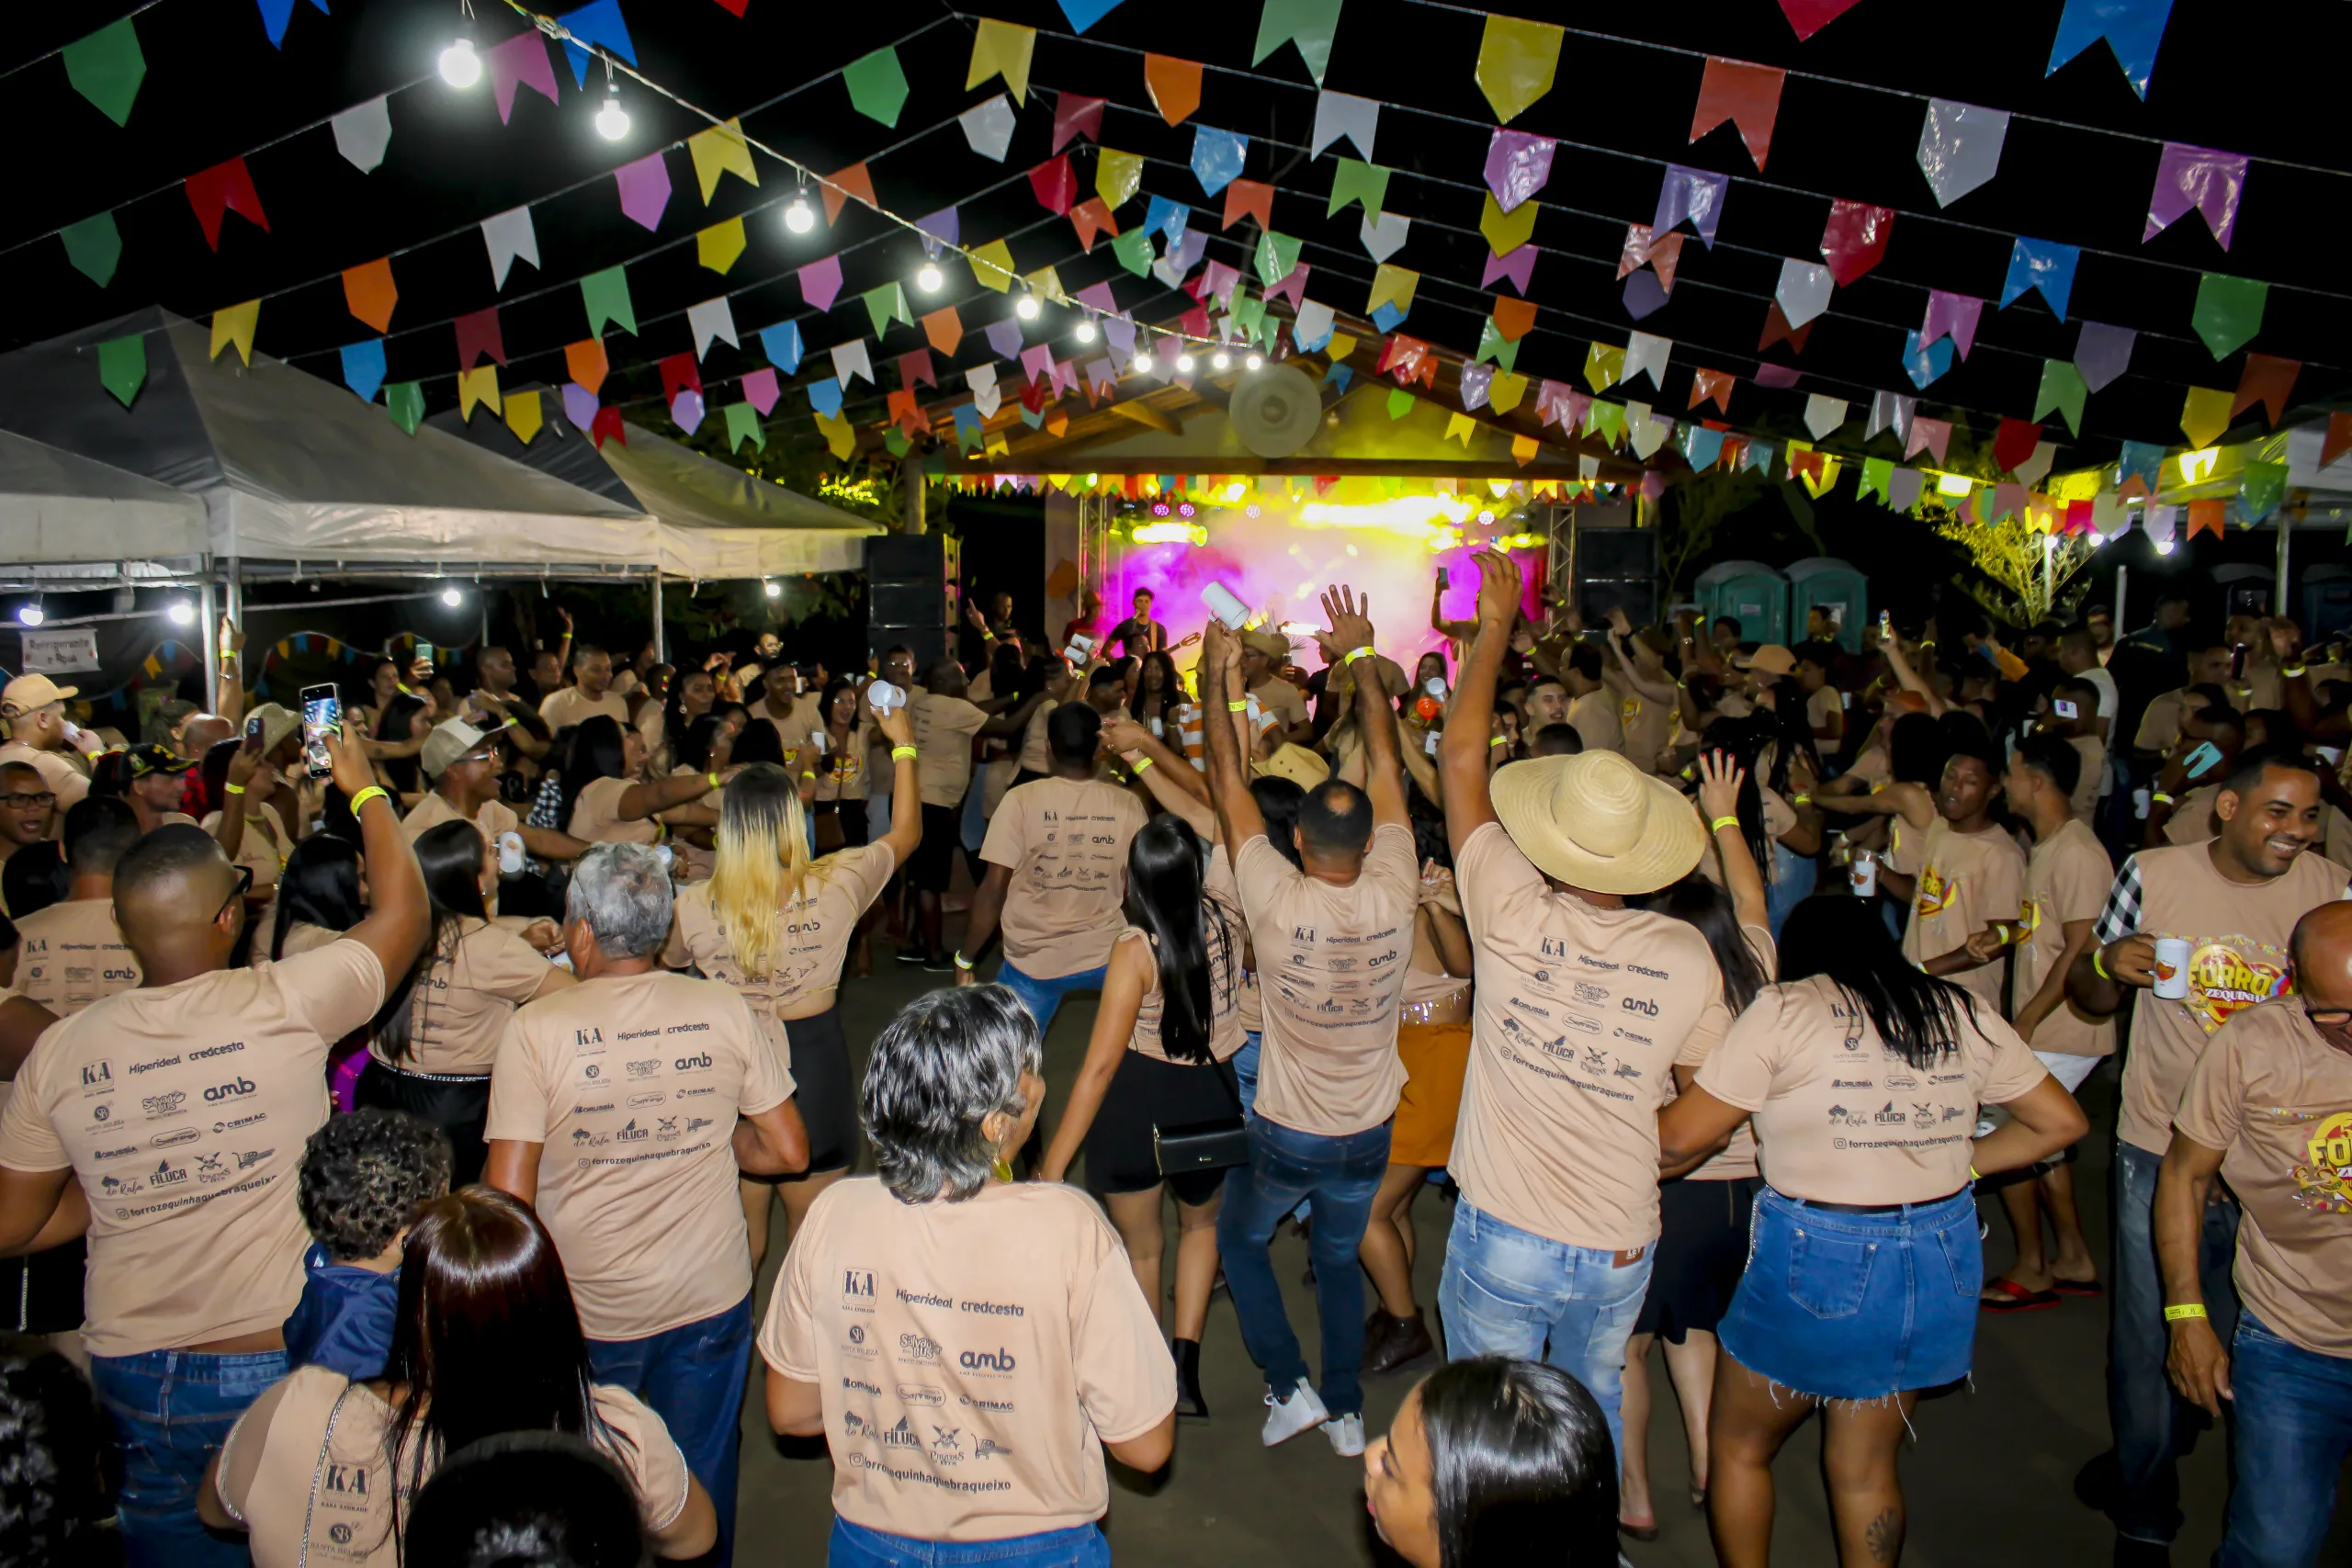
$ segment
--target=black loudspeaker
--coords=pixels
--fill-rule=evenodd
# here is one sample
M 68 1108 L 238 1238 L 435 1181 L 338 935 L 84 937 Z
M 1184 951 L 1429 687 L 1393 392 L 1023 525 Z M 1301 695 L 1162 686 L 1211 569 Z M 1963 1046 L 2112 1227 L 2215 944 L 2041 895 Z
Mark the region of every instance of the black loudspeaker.
M 1621 608 L 1636 628 L 1657 622 L 1660 605 L 1657 579 L 1657 536 L 1653 529 L 1584 526 L 1577 530 L 1574 566 L 1576 577 L 1574 603 L 1589 626 L 1603 625 L 1610 608 Z
M 869 646 L 877 655 L 900 643 L 912 649 L 919 671 L 943 657 L 948 649 L 948 631 L 955 611 L 953 589 L 959 571 L 957 541 L 936 533 L 919 535 L 890 534 L 870 536 L 865 545 Z

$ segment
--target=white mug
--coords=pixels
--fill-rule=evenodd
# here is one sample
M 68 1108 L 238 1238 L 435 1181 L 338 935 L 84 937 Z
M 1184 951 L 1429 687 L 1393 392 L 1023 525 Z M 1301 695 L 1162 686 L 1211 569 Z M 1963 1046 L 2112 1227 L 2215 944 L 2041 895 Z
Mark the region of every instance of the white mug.
M 1856 852 L 1849 873 L 1854 892 L 1859 897 L 1874 897 L 1877 891 L 1878 861 L 1874 852 L 1865 850 Z
M 866 689 L 869 704 L 877 714 L 888 713 L 905 705 L 906 694 L 891 683 L 877 680 L 869 683 Z
M 518 832 L 510 830 L 500 835 L 497 840 L 499 870 L 503 876 L 519 875 L 525 868 L 525 844 Z
M 2190 958 L 2190 944 L 2187 940 L 2177 938 L 2159 938 L 2154 944 L 2154 978 L 2152 989 L 2156 997 L 2167 999 L 2186 999 L 2189 985 L 2188 973 Z
M 1220 582 L 1212 581 L 1202 591 L 1201 599 L 1229 631 L 1239 632 L 1250 619 L 1250 610 L 1231 591 Z

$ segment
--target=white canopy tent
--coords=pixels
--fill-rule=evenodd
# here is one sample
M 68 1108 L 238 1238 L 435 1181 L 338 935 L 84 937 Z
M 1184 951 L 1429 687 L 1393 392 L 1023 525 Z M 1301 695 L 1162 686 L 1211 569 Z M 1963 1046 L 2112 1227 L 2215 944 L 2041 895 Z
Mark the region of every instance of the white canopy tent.
M 0 430 L 0 559 L 8 574 L 38 581 L 44 568 L 88 561 L 96 541 L 126 559 L 198 561 L 209 547 L 204 502 L 187 492 L 25 436 Z

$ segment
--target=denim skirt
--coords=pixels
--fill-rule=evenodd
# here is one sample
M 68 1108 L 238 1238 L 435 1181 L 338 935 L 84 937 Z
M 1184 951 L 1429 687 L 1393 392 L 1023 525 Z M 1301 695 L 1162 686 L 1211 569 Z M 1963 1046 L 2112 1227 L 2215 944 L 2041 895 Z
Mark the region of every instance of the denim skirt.
M 1722 1348 L 1742 1365 L 1800 1394 L 1826 1399 L 1867 1400 L 1956 1382 L 1970 1372 L 1982 1280 L 1981 1230 L 1973 1191 L 1968 1187 L 1944 1199 L 1863 1214 L 1815 1208 L 1766 1186 L 1754 1200 L 1747 1268 L 1718 1330 Z

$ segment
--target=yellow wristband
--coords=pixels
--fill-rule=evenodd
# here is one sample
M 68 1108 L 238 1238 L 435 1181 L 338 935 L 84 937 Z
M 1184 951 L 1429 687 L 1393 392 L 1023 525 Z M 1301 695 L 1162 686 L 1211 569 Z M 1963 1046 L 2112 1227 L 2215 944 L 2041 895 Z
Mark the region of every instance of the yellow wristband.
M 2177 804 L 2174 795 L 2161 792 L 2153 792 L 2151 797 L 2153 803 L 2158 803 L 2169 806 Z
M 1798 806 L 1808 806 L 1812 804 L 1812 795 L 1808 793 L 1799 793 L 1790 797 L 1792 804 Z
M 1968 1168 L 1968 1174 L 1972 1182 L 1984 1179 L 1972 1163 Z
M 1137 775 L 1153 765 L 1153 759 L 1148 756 L 1144 756 L 1136 760 L 1130 764 L 1131 772 Z
M 1228 712 L 1238 713 L 1246 711 L 1249 705 L 1247 700 L 1241 701 L 1229 701 L 1227 705 Z
M 2114 977 L 2105 967 L 2103 960 L 2103 948 L 2094 948 L 2091 953 L 2095 973 L 2103 980 L 2114 981 Z
M 800 775 L 803 779 L 814 779 L 817 775 L 814 770 L 803 770 Z
M 245 786 L 232 783 L 226 783 L 224 788 L 226 793 L 234 795 L 242 795 L 247 793 Z
M 1736 829 L 1739 826 L 1739 820 L 1736 815 L 1727 815 L 1713 818 L 1710 825 L 1710 831 L 1719 831 L 1726 828 Z
M 1496 747 L 1499 747 L 1508 744 L 1508 738 L 1500 735 L 1490 738 L 1489 745 L 1490 750 Z
M 2282 677 L 2291 679 L 2302 677 L 2306 672 L 2306 667 L 2300 665 L 2294 666 L 2281 666 L 2279 672 Z
M 706 775 L 706 782 L 709 790 L 720 790 L 723 786 L 722 782 L 718 773 L 712 772 Z
M 910 744 L 893 747 L 891 753 L 892 760 L 913 760 L 918 756 L 917 749 Z
M 974 969 L 975 964 L 967 958 L 958 951 L 954 953 L 953 961 L 956 968 L 961 971 L 968 972 Z
M 388 792 L 379 786 L 370 785 L 364 788 L 351 798 L 349 809 L 356 818 L 361 809 L 370 799 L 383 799 L 389 803 L 390 797 Z
M 1345 655 L 1342 661 L 1343 666 L 1351 665 L 1359 659 L 1374 655 L 1374 649 L 1368 646 L 1355 649 Z
M 2164 1309 L 2164 1314 L 2167 1323 L 2193 1319 L 2205 1319 L 2209 1317 L 2208 1308 L 2202 1303 L 2178 1303 L 2166 1305 Z

